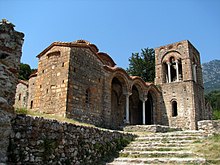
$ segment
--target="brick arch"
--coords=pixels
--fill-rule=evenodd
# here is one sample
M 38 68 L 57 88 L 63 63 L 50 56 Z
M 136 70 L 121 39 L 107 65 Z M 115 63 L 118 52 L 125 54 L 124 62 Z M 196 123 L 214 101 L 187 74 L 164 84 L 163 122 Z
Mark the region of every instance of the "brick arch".
M 117 70 L 112 70 L 113 72 L 110 78 L 111 92 L 111 117 L 110 122 L 112 123 L 111 126 L 114 129 L 116 129 L 120 127 L 124 124 L 125 115 L 126 99 L 126 94 L 127 94 L 131 93 L 129 81 L 129 77 L 125 71 L 121 69 L 115 69 Z
M 155 124 L 160 123 L 161 117 L 163 115 L 160 109 L 159 102 L 161 96 L 161 92 L 159 90 L 154 84 L 150 84 L 148 87 L 147 92 L 148 101 L 146 103 L 146 107 L 150 105 L 147 104 L 151 104 L 152 112 L 151 112 L 152 117 L 150 122 L 147 121 L 147 119 L 146 119 L 146 123 L 149 124 Z M 150 101 L 151 103 L 148 102 Z M 150 99 L 152 100 L 149 100 Z M 147 112 L 146 113 L 147 115 Z
M 139 77 L 135 77 L 131 79 L 134 80 L 132 82 L 130 86 L 131 86 L 131 90 L 133 86 L 137 86 L 136 87 L 138 90 L 140 99 L 142 100 L 144 96 L 144 92 L 146 89 L 146 85 L 144 81 Z
M 170 61 L 171 57 L 174 57 L 175 60 L 180 60 L 182 58 L 181 54 L 177 51 L 173 51 L 175 50 L 171 51 L 170 51 L 164 54 L 161 59 L 161 63 L 172 62 Z
M 123 87 L 123 92 L 126 93 L 131 92 L 131 87 L 129 81 L 129 77 L 127 73 L 123 70 L 115 70 L 111 76 L 110 79 L 110 83 L 112 83 L 112 80 L 115 78 L 117 78 L 121 83 Z
M 182 58 L 181 54 L 177 51 L 170 51 L 163 55 L 163 56 L 161 60 L 162 68 L 162 82 L 164 83 L 168 83 L 178 81 L 182 81 L 183 77 L 182 70 Z M 177 69 L 178 66 L 178 71 Z M 170 72 L 169 70 L 170 68 Z
M 134 125 L 138 124 L 139 125 L 143 123 L 143 106 L 142 108 L 143 103 L 142 103 L 144 99 L 144 93 L 146 86 L 145 82 L 139 77 L 134 76 L 136 77 L 131 77 L 133 81 L 131 83 L 131 89 L 132 93 L 130 97 L 129 98 L 129 105 L 130 119 L 130 124 Z

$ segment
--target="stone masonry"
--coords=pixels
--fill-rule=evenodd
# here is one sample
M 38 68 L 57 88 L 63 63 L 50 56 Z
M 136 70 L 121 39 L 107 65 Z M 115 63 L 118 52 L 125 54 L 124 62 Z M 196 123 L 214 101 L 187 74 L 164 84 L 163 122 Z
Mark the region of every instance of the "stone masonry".
M 80 126 L 68 123 L 60 122 L 53 120 L 46 119 L 38 117 L 27 116 L 23 115 L 17 115 L 15 119 L 12 122 L 12 126 L 14 134 L 10 139 L 10 145 L 8 151 L 9 159 L 8 164 L 21 164 L 42 165 L 46 164 L 81 165 L 102 164 L 101 162 L 104 157 L 107 157 L 119 149 L 118 147 L 121 146 L 121 147 L 125 145 L 134 138 L 134 135 L 129 134 L 121 133 L 117 131 L 112 131 L 100 129 L 92 127 Z
M 72 42 L 54 42 L 44 50 L 37 56 L 39 58 L 38 71 L 30 77 L 29 84 L 28 101 L 27 106 L 29 110 L 41 113 L 54 114 L 63 116 L 99 126 L 116 129 L 122 128 L 126 125 L 146 125 L 157 124 L 186 129 L 197 129 L 197 121 L 211 118 L 210 112 L 205 108 L 204 97 L 204 90 L 202 78 L 202 71 L 199 53 L 193 45 L 187 40 L 159 47 L 155 49 L 156 74 L 155 83 L 144 82 L 140 77 L 134 76 L 130 76 L 121 68 L 117 67 L 115 63 L 109 55 L 99 51 L 96 45 L 84 40 L 79 40 Z
M 160 85 L 162 92 L 163 101 L 166 108 L 166 112 L 170 126 L 176 126 L 181 128 L 190 129 L 197 129 L 197 121 L 206 119 L 210 116 L 205 116 L 204 92 L 203 82 L 202 77 L 202 71 L 199 52 L 193 46 L 189 41 L 184 41 L 160 47 L 155 49 L 156 59 L 156 77 L 155 81 L 156 85 Z
M 20 79 L 17 85 L 15 98 L 15 102 L 14 107 L 19 108 L 27 108 L 28 92 L 28 82 L 21 80 Z
M 11 133 L 11 124 L 10 120 L 13 113 L 14 112 L 13 107 L 15 99 L 16 86 L 18 82 L 17 75 L 19 68 L 20 60 L 22 52 L 21 52 L 23 41 L 24 34 L 16 31 L 14 29 L 14 25 L 6 20 L 4 18 L 0 23 L 0 164 L 4 164 L 7 160 L 7 150 L 9 143 L 9 136 Z
M 22 52 L 21 52 L 23 41 L 24 34 L 16 31 L 14 29 L 14 25 L 6 20 L 3 19 L 0 23 L 0 80 L 1 78 L 0 85 L 0 108 L 4 108 L 5 110 L 12 111 L 15 99 L 16 86 L 18 82 L 17 76 L 19 69 L 20 60 Z

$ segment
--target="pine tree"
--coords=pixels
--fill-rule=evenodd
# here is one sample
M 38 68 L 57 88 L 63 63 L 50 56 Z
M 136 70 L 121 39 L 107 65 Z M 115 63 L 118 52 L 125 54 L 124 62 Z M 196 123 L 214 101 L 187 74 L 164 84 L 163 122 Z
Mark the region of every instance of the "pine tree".
M 127 71 L 129 75 L 133 76 L 137 76 L 141 77 L 144 81 L 149 82 L 154 82 L 155 74 L 155 54 L 154 49 L 150 48 L 144 48 L 146 49 L 141 49 L 141 53 L 132 53 L 132 55 L 129 59 L 129 68 L 127 68 Z

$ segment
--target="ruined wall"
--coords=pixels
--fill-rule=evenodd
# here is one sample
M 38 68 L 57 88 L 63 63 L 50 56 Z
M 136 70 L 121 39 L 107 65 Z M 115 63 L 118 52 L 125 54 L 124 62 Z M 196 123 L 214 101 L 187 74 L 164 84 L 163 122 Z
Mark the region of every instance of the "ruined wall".
M 9 155 L 9 164 L 13 163 L 16 164 L 31 164 L 35 165 L 44 164 L 68 164 L 81 165 L 96 164 L 100 164 L 100 161 L 103 157 L 108 156 L 115 152 L 119 147 L 127 144 L 128 140 L 133 138 L 133 135 L 128 134 L 124 134 L 114 131 L 107 131 L 91 127 L 79 126 L 67 123 L 59 122 L 54 120 L 50 120 L 41 118 L 22 115 L 18 115 L 12 122 L 12 125 L 14 133 L 10 140 Z
M 21 108 L 25 108 L 25 109 L 27 108 L 28 98 L 28 82 L 21 80 L 19 80 L 19 84 L 18 82 L 16 89 L 15 102 L 14 107 L 19 109 Z
M 16 86 L 18 82 L 17 76 L 19 69 L 20 60 L 22 52 L 21 52 L 23 41 L 24 34 L 16 31 L 14 29 L 14 25 L 10 23 L 6 20 L 2 20 L 0 23 L 0 80 L 1 78 L 0 85 L 0 108 L 4 108 L 4 110 L 12 111 L 14 103 L 15 98 Z
M 33 102 L 33 106 L 32 111 L 40 112 L 41 113 L 54 114 L 62 116 L 65 116 L 66 112 L 67 90 L 68 83 L 69 67 L 69 56 L 70 48 L 67 47 L 55 46 L 52 48 L 44 54 L 43 53 L 40 57 L 39 55 L 38 71 L 35 84 L 35 94 Z
M 14 29 L 14 25 L 6 20 L 2 20 L 1 22 L 0 20 L 0 163 L 4 164 L 7 160 L 7 150 L 9 142 L 8 138 L 11 133 L 11 123 L 10 125 L 11 116 L 10 112 L 14 112 L 13 106 L 14 104 L 15 96 L 17 81 L 18 81 L 17 76 L 19 69 L 20 60 L 22 52 L 21 52 L 23 41 L 24 34 L 16 31 Z
M 220 133 L 220 120 L 201 120 L 203 121 L 199 121 L 198 124 L 198 130 L 206 132 L 206 133 L 213 134 L 213 133 L 218 134 Z
M 67 117 L 73 118 L 85 122 L 95 124 L 100 126 L 103 121 L 102 117 L 103 107 L 103 95 L 104 75 L 103 64 L 93 52 L 88 48 L 73 47 L 71 48 L 69 77 L 68 96 L 68 102 Z

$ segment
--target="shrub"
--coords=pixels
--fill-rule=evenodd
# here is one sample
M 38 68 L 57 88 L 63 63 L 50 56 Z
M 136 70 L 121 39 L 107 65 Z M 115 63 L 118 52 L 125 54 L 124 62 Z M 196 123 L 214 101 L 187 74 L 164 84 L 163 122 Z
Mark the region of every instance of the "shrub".
M 18 114 L 27 114 L 28 112 L 26 108 L 18 108 L 14 111 Z

